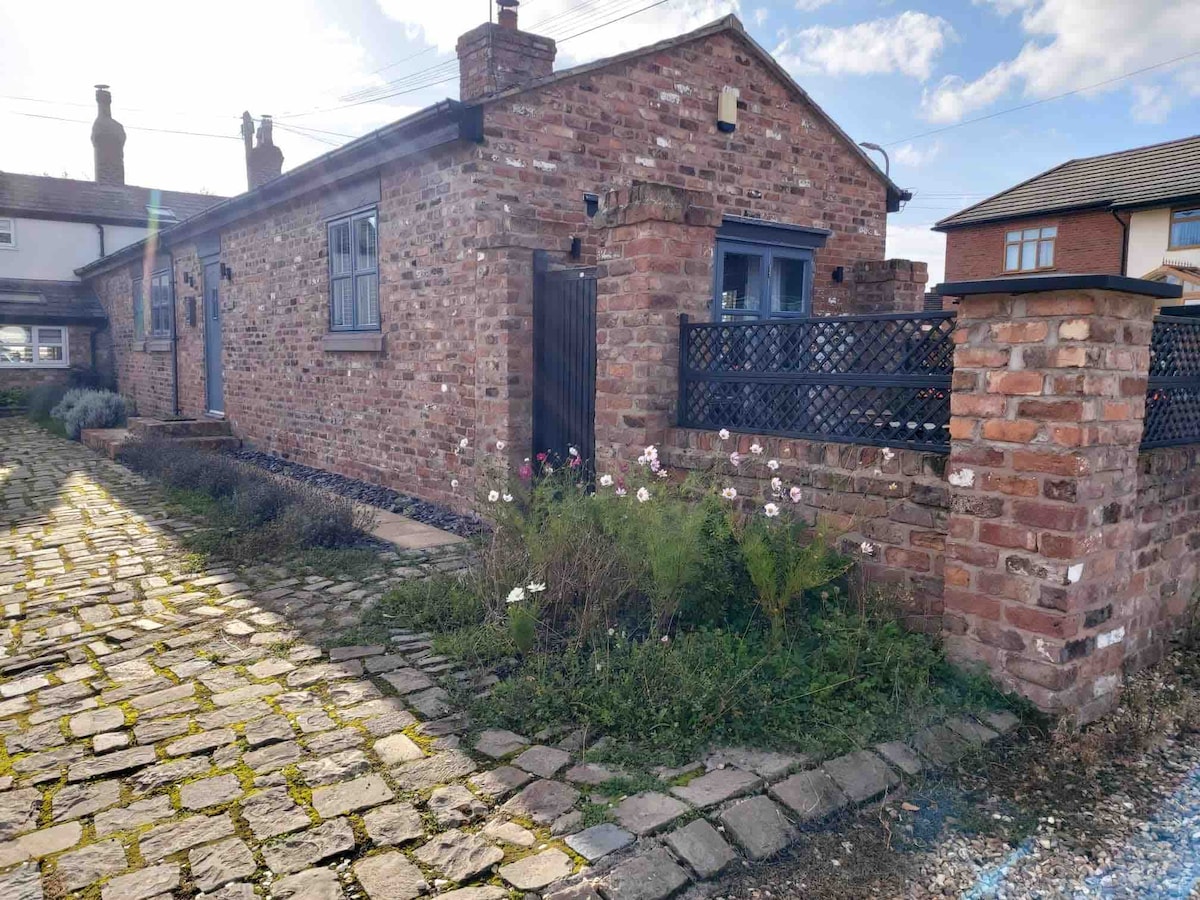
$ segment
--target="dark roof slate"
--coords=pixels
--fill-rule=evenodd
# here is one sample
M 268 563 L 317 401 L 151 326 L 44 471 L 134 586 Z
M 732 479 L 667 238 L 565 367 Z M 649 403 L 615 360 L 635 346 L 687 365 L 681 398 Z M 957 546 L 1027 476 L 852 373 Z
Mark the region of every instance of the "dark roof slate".
M 107 319 L 97 296 L 84 284 L 77 282 L 0 278 L 0 323 L 15 324 L 101 323 Z
M 934 227 L 940 230 L 966 225 L 1064 210 L 1097 207 L 1123 208 L 1166 203 L 1200 194 L 1200 135 L 1174 141 L 1093 157 L 1071 160 L 939 221 Z
M 107 185 L 89 181 L 12 173 L 0 172 L 0 214 L 18 215 L 22 213 L 41 218 L 61 217 L 65 219 L 117 224 L 146 225 L 149 219 L 148 206 L 164 208 L 174 213 L 174 221 L 182 221 L 225 199 L 219 196 L 175 191 L 160 191 L 155 189 L 128 185 Z

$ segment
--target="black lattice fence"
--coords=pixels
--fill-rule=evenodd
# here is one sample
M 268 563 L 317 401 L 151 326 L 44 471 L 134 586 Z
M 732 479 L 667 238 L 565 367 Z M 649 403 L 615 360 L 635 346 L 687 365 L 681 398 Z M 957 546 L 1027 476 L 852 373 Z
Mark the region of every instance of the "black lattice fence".
M 954 313 L 935 313 L 769 320 L 751 323 L 691 323 L 681 316 L 679 425 L 685 427 L 767 434 L 832 441 L 948 452 Z
M 1200 319 L 1175 315 L 1160 315 L 1154 321 L 1151 343 L 1151 356 L 1142 447 L 1149 448 L 1200 443 Z

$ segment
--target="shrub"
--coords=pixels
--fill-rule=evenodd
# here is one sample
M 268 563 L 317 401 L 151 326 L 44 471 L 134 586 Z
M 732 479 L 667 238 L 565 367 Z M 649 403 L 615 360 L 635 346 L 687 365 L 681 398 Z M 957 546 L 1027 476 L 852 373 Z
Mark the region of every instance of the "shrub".
M 126 417 L 126 403 L 123 397 L 110 391 L 75 388 L 67 391 L 60 401 L 50 412 L 50 417 L 61 422 L 67 436 L 73 439 L 79 439 L 81 430 L 93 428 L 111 428 L 124 424 Z
M 197 512 L 207 505 L 216 530 L 195 538 L 195 547 L 237 559 L 250 559 L 313 548 L 341 549 L 361 542 L 364 531 L 372 526 L 373 513 L 343 498 L 266 472 L 223 455 L 168 441 L 147 440 L 128 442 L 119 451 L 120 460 L 135 471 L 158 479 L 180 494 L 182 499 L 201 497 L 207 502 L 185 504 Z
M 6 389 L 0 389 L 0 409 L 11 409 L 15 407 L 20 407 L 25 405 L 28 394 L 28 390 L 17 388 L 10 388 Z

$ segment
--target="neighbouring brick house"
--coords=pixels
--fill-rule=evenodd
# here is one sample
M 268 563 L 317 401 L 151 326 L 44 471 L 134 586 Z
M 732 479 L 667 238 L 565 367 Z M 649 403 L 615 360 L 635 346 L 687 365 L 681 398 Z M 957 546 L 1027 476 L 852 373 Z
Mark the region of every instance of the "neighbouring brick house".
M 946 280 L 953 281 L 1035 273 L 1102 273 L 1146 278 L 1162 266 L 1200 266 L 1200 210 L 1195 199 L 1200 195 L 1200 135 L 1180 140 L 1068 161 L 939 221 L 933 228 L 946 234 Z
M 449 485 L 506 442 L 505 463 L 530 455 L 534 398 L 532 311 L 535 254 L 550 268 L 599 266 L 596 374 L 597 455 L 662 436 L 673 404 L 678 327 L 665 298 L 684 278 L 704 291 L 704 313 L 739 317 L 845 312 L 920 306 L 925 266 L 883 263 L 886 218 L 904 196 L 732 17 L 651 47 L 553 73 L 554 42 L 516 29 L 516 3 L 508 3 L 497 24 L 482 25 L 460 38 L 461 101 L 444 101 L 320 157 L 162 232 L 154 244 L 129 247 L 81 270 L 109 314 L 120 384 L 146 415 L 224 415 L 238 437 L 305 463 L 459 505 L 470 501 L 467 477 L 458 493 Z M 171 303 L 143 337 L 133 320 L 151 276 L 171 285 Z M 652 383 L 662 372 L 663 385 L 614 400 L 630 383 Z M 617 222 L 613 208 L 635 206 L 643 223 Z M 697 217 L 714 227 L 691 229 Z
M 91 131 L 95 162 L 95 181 L 0 172 L 0 388 L 27 389 L 45 383 L 66 381 L 72 368 L 111 373 L 110 344 L 105 314 L 94 293 L 75 276 L 77 268 L 137 242 L 155 228 L 187 218 L 223 199 L 216 196 L 125 185 L 124 155 L 125 131 L 111 115 L 111 93 L 103 84 L 95 90 L 99 113 Z

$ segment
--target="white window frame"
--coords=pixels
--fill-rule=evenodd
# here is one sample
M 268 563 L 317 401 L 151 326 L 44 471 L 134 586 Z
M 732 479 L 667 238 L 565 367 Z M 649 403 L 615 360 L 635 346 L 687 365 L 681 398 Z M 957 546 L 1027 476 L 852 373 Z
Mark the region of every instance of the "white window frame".
M 6 217 L 0 217 L 0 233 L 7 233 L 10 239 L 8 243 L 0 243 L 0 250 L 17 250 L 16 218 Z
M 7 327 L 29 328 L 31 332 L 31 362 L 11 362 L 0 360 L 0 368 L 15 369 L 27 369 L 68 368 L 70 364 L 69 353 L 69 334 L 67 325 L 49 326 L 23 325 L 14 323 L 9 325 L 0 325 L 0 329 Z M 40 358 L 40 348 L 44 346 L 58 346 L 62 348 L 62 360 L 43 361 Z M 62 338 L 58 341 L 43 340 L 42 331 L 58 330 Z
M 1004 247 L 1003 264 L 1005 273 L 1018 272 L 1032 272 L 1053 270 L 1056 266 L 1056 242 L 1058 229 L 1058 225 L 1048 225 L 1014 230 L 1006 230 Z M 1017 262 L 1016 267 L 1010 267 L 1008 258 L 1010 248 L 1016 248 Z M 1049 246 L 1050 262 L 1045 264 L 1041 264 L 1042 250 L 1044 246 Z M 1027 266 L 1024 259 L 1027 246 L 1033 256 L 1033 265 Z

